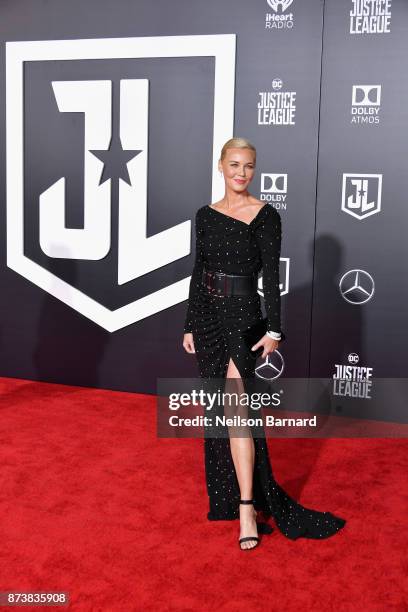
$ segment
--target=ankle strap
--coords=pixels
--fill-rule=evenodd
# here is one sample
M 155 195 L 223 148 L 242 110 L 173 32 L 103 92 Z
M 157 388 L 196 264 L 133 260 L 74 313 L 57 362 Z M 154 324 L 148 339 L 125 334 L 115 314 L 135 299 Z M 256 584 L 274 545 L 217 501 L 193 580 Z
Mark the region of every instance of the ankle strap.
M 253 499 L 249 500 L 244 500 L 240 499 L 239 502 L 241 504 L 253 504 L 254 502 L 254 500 Z

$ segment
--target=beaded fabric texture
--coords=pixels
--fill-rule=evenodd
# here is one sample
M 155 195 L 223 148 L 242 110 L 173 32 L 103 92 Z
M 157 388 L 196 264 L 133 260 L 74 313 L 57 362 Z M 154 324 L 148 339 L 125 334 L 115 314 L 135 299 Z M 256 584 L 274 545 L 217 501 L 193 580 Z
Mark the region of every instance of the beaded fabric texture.
M 220 212 L 207 205 L 198 209 L 195 218 L 196 252 L 194 266 L 191 278 L 184 332 L 192 332 L 200 376 L 204 379 L 225 378 L 230 357 L 234 362 L 242 379 L 255 379 L 256 356 L 251 352 L 243 339 L 243 331 L 263 317 L 260 298 L 257 292 L 248 296 L 219 296 L 209 293 L 201 281 L 203 266 L 210 270 L 231 274 L 252 274 L 262 270 L 264 299 L 269 331 L 281 332 L 281 309 L 279 279 L 279 263 L 281 243 L 281 220 L 278 211 L 267 203 L 259 211 L 250 224 Z M 344 526 L 347 521 L 328 512 L 322 512 L 304 507 L 291 498 L 274 479 L 268 453 L 266 438 L 254 435 L 255 457 L 253 484 L 254 507 L 272 515 L 279 530 L 290 539 L 301 537 L 320 539 L 331 536 Z M 233 461 L 228 437 L 204 437 L 204 447 L 206 483 L 209 500 L 208 520 L 231 520 L 239 518 L 240 491 Z

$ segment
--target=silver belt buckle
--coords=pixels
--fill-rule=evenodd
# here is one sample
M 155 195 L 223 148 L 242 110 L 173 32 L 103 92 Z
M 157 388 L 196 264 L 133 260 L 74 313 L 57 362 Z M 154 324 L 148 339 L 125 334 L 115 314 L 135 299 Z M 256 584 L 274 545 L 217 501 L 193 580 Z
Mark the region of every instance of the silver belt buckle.
M 222 289 L 220 287 L 217 289 L 218 297 L 224 297 L 225 293 L 225 291 L 226 275 L 223 273 L 218 273 L 220 280 L 221 280 L 225 281 L 223 283 L 224 289 L 224 293 L 221 293 Z

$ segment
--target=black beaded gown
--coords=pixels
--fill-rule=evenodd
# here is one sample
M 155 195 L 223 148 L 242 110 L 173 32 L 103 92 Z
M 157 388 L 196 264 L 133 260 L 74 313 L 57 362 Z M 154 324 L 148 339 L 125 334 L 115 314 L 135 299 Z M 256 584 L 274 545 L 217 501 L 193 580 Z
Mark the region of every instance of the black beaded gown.
M 250 274 L 262 270 L 264 298 L 269 330 L 279 332 L 281 328 L 280 315 L 279 265 L 281 241 L 281 220 L 278 211 L 269 204 L 264 204 L 250 224 L 224 214 L 206 204 L 197 210 L 195 220 L 196 256 L 190 283 L 188 305 L 184 328 L 184 333 L 192 332 L 200 376 L 207 379 L 216 378 L 225 378 L 230 356 L 234 362 L 242 379 L 252 379 L 255 375 L 256 358 L 246 346 L 242 339 L 242 331 L 263 317 L 259 294 L 221 297 L 210 293 L 202 282 L 202 272 L 204 264 L 209 270 L 233 274 Z M 268 453 L 266 438 L 253 436 L 255 451 L 253 482 L 254 507 L 272 516 L 279 530 L 288 538 L 295 539 L 301 537 L 321 539 L 335 534 L 347 522 L 329 512 L 321 512 L 304 507 L 291 498 L 274 479 Z M 205 468 L 207 491 L 209 498 L 208 520 L 230 520 L 239 518 L 239 488 L 228 437 L 204 437 Z

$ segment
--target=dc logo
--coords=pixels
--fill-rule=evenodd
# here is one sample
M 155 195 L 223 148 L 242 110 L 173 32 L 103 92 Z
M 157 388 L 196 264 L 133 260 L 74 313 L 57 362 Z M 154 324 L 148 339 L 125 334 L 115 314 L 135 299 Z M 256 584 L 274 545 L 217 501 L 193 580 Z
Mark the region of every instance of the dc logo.
M 348 356 L 348 362 L 351 364 L 357 364 L 359 361 L 359 356 L 355 353 L 350 353 Z
M 272 89 L 274 90 L 278 90 L 282 89 L 283 83 L 282 79 L 278 78 L 274 78 L 272 81 Z
M 381 208 L 382 180 L 382 174 L 355 174 L 343 173 L 342 198 L 341 210 L 351 215 L 360 220 L 364 219 L 376 213 L 380 212 Z
M 176 274 L 162 274 L 160 284 L 149 283 L 149 276 L 189 255 L 191 250 L 191 219 L 172 226 L 171 218 L 165 221 L 166 229 L 150 236 L 146 233 L 149 207 L 147 183 L 152 144 L 149 140 L 149 118 L 155 98 L 145 69 L 141 78 L 120 77 L 124 60 L 137 72 L 135 60 L 158 58 L 166 60 L 215 57 L 213 88 L 214 109 L 211 140 L 212 200 L 222 197 L 224 182 L 218 175 L 217 161 L 222 144 L 233 135 L 235 64 L 235 35 L 214 35 L 10 42 L 6 43 L 7 87 L 7 266 L 111 333 L 188 299 L 189 277 L 174 281 Z M 49 158 L 57 159 L 51 172 L 39 146 L 33 147 L 34 138 L 25 138 L 25 125 L 30 125 L 33 133 L 32 105 L 26 103 L 26 95 L 36 95 L 42 102 L 35 111 L 49 133 Z M 27 173 L 34 175 L 40 166 L 47 169 L 35 182 L 35 189 L 25 190 Z M 69 63 L 69 78 L 48 78 L 41 76 L 57 64 L 57 74 L 63 73 Z M 70 128 L 79 116 L 82 122 L 81 139 L 72 136 Z M 89 60 L 87 71 L 97 70 L 95 78 L 83 75 L 83 62 Z M 72 219 L 72 212 L 80 213 L 80 219 Z M 75 173 L 67 167 L 68 163 L 75 166 Z M 33 69 L 37 78 L 29 79 Z M 192 206 L 191 217 L 198 207 Z M 109 70 L 116 78 L 109 79 Z M 24 70 L 27 62 L 31 70 Z
M 293 0 L 267 0 L 269 6 L 276 12 L 278 12 L 278 8 L 280 8 L 281 12 L 283 12 L 292 4 Z
M 379 106 L 381 102 L 381 85 L 353 85 L 352 90 L 352 106 Z
M 261 176 L 261 192 L 268 193 L 276 193 L 280 194 L 287 193 L 287 174 L 262 173 Z

